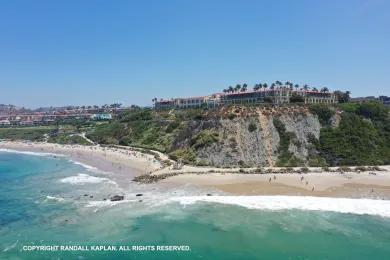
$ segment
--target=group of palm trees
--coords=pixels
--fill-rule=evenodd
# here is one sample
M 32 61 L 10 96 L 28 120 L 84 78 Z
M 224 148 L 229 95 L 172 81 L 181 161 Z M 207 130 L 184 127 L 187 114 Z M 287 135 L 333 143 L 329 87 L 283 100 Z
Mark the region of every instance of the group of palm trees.
M 328 93 L 329 89 L 326 87 L 324 87 L 319 90 L 315 87 L 311 88 L 306 84 L 301 87 L 301 86 L 288 81 L 283 84 L 281 81 L 276 81 L 270 85 L 266 84 L 268 83 L 263 83 L 255 84 L 253 88 L 254 91 L 264 90 L 264 91 L 268 89 L 268 88 L 272 90 L 276 88 L 281 88 L 286 89 L 288 88 L 292 90 L 298 90 L 298 89 L 307 91 L 310 90 L 316 92 Z M 229 93 L 246 92 L 248 88 L 248 86 L 245 82 L 244 84 L 238 84 L 234 87 L 230 86 L 226 89 L 223 90 L 224 93 Z

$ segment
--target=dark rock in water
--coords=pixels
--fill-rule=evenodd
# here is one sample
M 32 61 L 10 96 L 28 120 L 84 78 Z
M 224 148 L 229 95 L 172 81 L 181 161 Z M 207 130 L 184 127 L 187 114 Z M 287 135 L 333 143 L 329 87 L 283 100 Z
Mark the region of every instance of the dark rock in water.
M 144 200 L 140 200 L 137 202 L 142 202 Z
M 212 196 L 212 194 L 208 194 L 210 193 L 206 194 L 206 196 Z
M 84 196 L 88 196 L 88 194 L 84 194 Z
M 92 194 L 90 197 L 89 195 L 89 198 L 93 198 Z
M 106 201 L 108 199 L 104 198 L 103 197 L 103 201 Z
M 116 195 L 112 197 L 109 199 L 112 201 L 120 201 L 124 199 L 124 196 L 120 195 Z
M 139 196 L 143 196 L 143 194 L 136 194 L 137 198 Z

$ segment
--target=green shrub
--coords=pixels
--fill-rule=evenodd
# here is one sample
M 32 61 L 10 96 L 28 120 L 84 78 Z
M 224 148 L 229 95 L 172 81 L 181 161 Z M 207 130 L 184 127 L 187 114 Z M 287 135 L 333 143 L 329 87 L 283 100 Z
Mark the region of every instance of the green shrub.
M 369 118 L 375 120 L 384 120 L 389 117 L 389 109 L 382 104 L 378 102 L 369 102 L 365 103 L 361 103 L 357 110 L 357 114 L 361 115 L 367 118 Z
M 166 133 L 171 133 L 180 125 L 180 121 L 176 120 L 172 122 L 167 126 L 166 131 Z
M 213 143 L 218 142 L 219 138 L 218 137 L 218 133 L 214 131 L 208 130 L 204 130 L 200 132 L 193 137 L 192 138 L 189 145 L 195 149 L 199 149 L 203 147 L 206 147 L 212 144 Z
M 51 127 L 21 127 L 19 128 L 0 128 L 0 139 L 21 140 L 39 141 L 43 141 L 45 137 L 45 135 L 49 135 L 54 129 Z
M 124 115 L 120 117 L 120 121 L 123 122 L 140 121 L 147 121 L 152 120 L 152 110 L 148 109 L 141 109 L 137 110 L 133 110 L 124 114 Z
M 338 128 L 325 128 L 321 129 L 320 140 L 320 151 L 322 155 L 330 165 L 364 165 L 383 164 L 389 157 L 390 153 L 386 141 L 378 130 L 374 127 L 373 123 L 366 120 L 355 114 L 344 112 Z
M 257 127 L 255 123 L 254 122 L 250 122 L 248 127 L 248 131 L 251 132 L 253 132 L 257 130 Z
M 171 159 L 176 160 L 176 161 L 180 159 L 181 159 L 183 163 L 190 164 L 194 164 L 192 163 L 196 162 L 196 156 L 195 152 L 191 149 L 177 149 L 169 154 Z
M 298 95 L 294 93 L 293 94 L 290 99 L 290 103 L 304 103 L 305 101 L 304 97 L 300 96 L 302 95 Z
M 308 165 L 311 167 L 326 167 L 327 165 L 327 163 L 325 159 L 318 155 L 312 155 L 314 156 L 309 156 Z
M 310 112 L 318 116 L 320 123 L 324 126 L 326 126 L 330 124 L 332 116 L 336 113 L 335 112 L 329 105 L 325 104 L 311 104 L 309 107 Z
M 231 112 L 228 116 L 229 121 L 230 120 L 234 120 L 232 119 L 236 118 L 236 114 L 232 113 Z

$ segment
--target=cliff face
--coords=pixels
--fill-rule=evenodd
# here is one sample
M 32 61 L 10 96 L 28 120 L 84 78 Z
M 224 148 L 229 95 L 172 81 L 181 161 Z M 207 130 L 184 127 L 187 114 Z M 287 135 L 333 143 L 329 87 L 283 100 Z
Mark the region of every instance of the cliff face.
M 310 150 L 314 150 L 312 142 L 313 138 L 318 140 L 321 126 L 317 116 L 312 114 L 306 109 L 302 107 L 288 108 L 240 108 L 238 111 L 233 108 L 229 111 L 224 111 L 223 115 L 212 119 L 202 120 L 195 120 L 188 122 L 186 129 L 183 132 L 187 134 L 178 135 L 175 139 L 173 150 L 189 150 L 196 155 L 196 162 L 200 164 L 220 166 L 249 166 L 253 167 L 285 165 L 291 165 L 290 160 L 299 161 L 301 165 L 308 161 Z
M 340 104 L 336 106 L 329 106 L 324 104 L 275 107 L 276 106 L 241 106 L 221 107 L 217 109 L 160 110 L 142 109 L 136 109 L 123 114 L 111 122 L 94 127 L 88 134 L 89 138 L 98 143 L 105 144 L 115 144 L 139 146 L 149 149 L 159 150 L 170 155 L 174 159 L 181 160 L 185 163 L 201 165 L 256 167 L 267 166 L 313 166 L 362 165 L 377 165 L 390 164 L 390 109 L 376 102 L 360 104 L 352 103 Z

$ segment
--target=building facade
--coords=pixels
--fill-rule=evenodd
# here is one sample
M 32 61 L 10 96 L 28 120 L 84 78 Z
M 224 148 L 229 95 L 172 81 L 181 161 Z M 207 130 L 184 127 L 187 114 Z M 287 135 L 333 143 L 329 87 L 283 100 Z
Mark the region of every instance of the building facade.
M 305 103 L 319 103 L 332 104 L 337 103 L 337 98 L 335 94 L 330 92 L 325 92 L 302 90 L 293 90 L 289 88 L 276 88 L 274 89 L 265 89 L 254 91 L 246 91 L 227 93 L 218 93 L 207 96 L 183 98 L 176 98 L 168 100 L 159 99 L 159 101 L 155 101 L 154 106 L 157 109 L 168 109 L 175 108 L 179 109 L 188 108 L 194 108 L 207 107 L 212 108 L 225 105 L 246 104 L 258 104 L 271 103 L 276 105 L 290 103 L 292 97 L 297 96 Z

